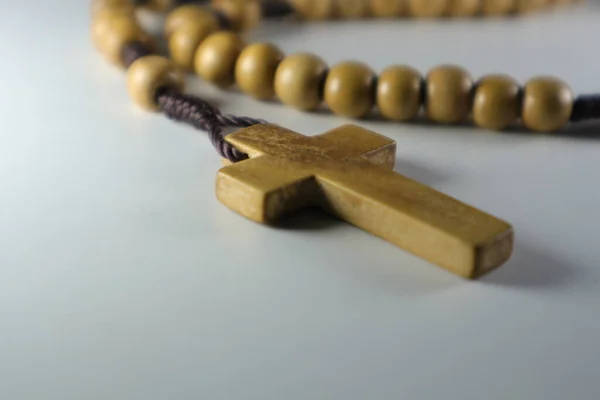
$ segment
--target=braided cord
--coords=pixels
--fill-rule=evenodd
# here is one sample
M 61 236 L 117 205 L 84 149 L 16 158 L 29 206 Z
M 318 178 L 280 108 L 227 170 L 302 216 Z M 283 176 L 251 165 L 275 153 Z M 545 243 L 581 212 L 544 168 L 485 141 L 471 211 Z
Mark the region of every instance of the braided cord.
M 257 119 L 246 117 L 241 117 L 222 113 L 215 107 L 202 98 L 196 96 L 183 94 L 166 90 L 168 91 L 159 91 L 157 98 L 157 103 L 164 114 L 169 118 L 176 121 L 187 123 L 200 130 L 206 131 L 213 146 L 221 156 L 232 162 L 236 162 L 249 158 L 246 154 L 240 151 L 225 141 L 224 129 L 228 127 L 237 127 L 242 128 L 264 123 L 264 120 Z
M 170 90 L 158 90 L 156 101 L 162 112 L 169 118 L 176 121 L 187 123 L 200 130 L 206 131 L 213 146 L 221 156 L 232 162 L 236 162 L 249 158 L 246 154 L 238 150 L 225 141 L 225 129 L 229 127 L 236 127 L 243 128 L 258 124 L 266 123 L 266 121 L 247 117 L 242 117 L 222 112 L 202 98 L 196 96 L 183 94 Z M 147 47 L 141 42 L 131 42 L 124 46 L 122 58 L 128 67 L 138 59 L 151 53 Z

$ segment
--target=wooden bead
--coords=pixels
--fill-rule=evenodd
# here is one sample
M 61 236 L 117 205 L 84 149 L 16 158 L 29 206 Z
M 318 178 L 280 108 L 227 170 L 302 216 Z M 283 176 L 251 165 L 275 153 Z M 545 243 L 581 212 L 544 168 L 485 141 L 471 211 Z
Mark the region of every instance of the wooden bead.
M 369 0 L 370 10 L 372 15 L 378 18 L 396 18 L 404 14 L 406 6 L 405 5 L 405 0 Z
M 245 45 L 243 41 L 239 35 L 233 32 L 227 31 L 223 31 L 212 34 L 201 43 L 197 50 L 195 55 L 194 68 L 197 74 L 206 80 L 222 88 L 230 87 L 234 82 L 234 70 L 239 55 Z
M 283 58 L 283 54 L 280 49 L 271 44 L 265 43 L 257 43 L 249 46 L 244 49 L 237 60 L 235 74 L 237 84 L 241 91 L 252 97 L 263 100 L 270 99 L 275 95 L 274 82 L 275 72 L 279 64 Z
M 357 19 L 364 18 L 368 15 L 368 11 L 367 2 L 364 0 L 335 0 L 335 5 L 334 14 L 339 17 L 345 19 Z
M 137 41 L 143 42 L 150 48 L 154 48 L 154 42 L 151 36 L 146 33 L 139 25 L 135 19 L 129 16 L 125 15 L 112 16 L 105 14 L 93 19 L 92 26 L 92 40 L 108 60 L 118 65 L 125 67 L 122 57 L 123 49 L 128 42 Z
M 181 70 L 170 60 L 162 56 L 150 55 L 137 59 L 129 68 L 127 72 L 127 84 L 129 95 L 137 105 L 144 109 L 152 111 L 158 111 L 159 107 L 156 103 L 156 94 L 158 89 L 165 88 L 170 88 L 176 91 L 182 91 L 184 87 L 184 81 L 185 77 Z
M 275 78 L 275 91 L 280 100 L 285 104 L 298 109 L 305 110 L 314 110 L 320 105 L 321 101 L 320 90 L 321 84 L 326 73 L 327 67 L 323 60 L 318 57 L 311 54 L 303 53 L 296 53 L 283 59 L 276 71 Z
M 450 0 L 450 2 L 448 14 L 455 17 L 470 17 L 476 15 L 480 11 L 481 5 L 481 0 Z
M 115 20 L 120 19 L 125 19 L 132 24 L 137 24 L 133 14 L 116 12 L 104 10 L 107 12 L 100 11 L 92 18 L 90 32 L 92 42 L 97 49 L 102 51 L 101 47 L 104 39 L 114 23 Z
M 336 114 L 352 118 L 358 118 L 363 117 L 371 111 L 374 102 L 373 97 L 373 88 L 375 80 L 374 72 L 365 64 L 358 62 L 343 62 L 333 67 L 329 72 L 325 81 L 324 94 L 324 99 L 329 108 Z
M 516 9 L 517 4 L 517 0 L 482 0 L 482 14 L 489 16 L 499 16 L 508 14 L 513 13 Z
M 557 130 L 563 126 L 569 121 L 573 106 L 574 98 L 572 91 L 563 81 L 552 77 L 538 77 L 530 80 L 525 86 L 524 91 L 522 110 L 522 122 L 528 128 L 537 131 L 543 131 L 545 132 Z
M 426 114 L 428 118 L 434 121 L 442 123 L 457 123 L 463 121 L 470 115 L 473 80 L 469 73 L 461 67 L 450 65 L 443 65 L 435 68 L 430 71 L 427 76 Z
M 449 4 L 449 0 L 408 0 L 408 7 L 410 15 L 420 18 L 435 18 L 443 16 L 447 11 Z
M 478 83 L 475 92 L 473 104 L 473 118 L 475 123 L 484 128 L 494 130 L 502 130 L 514 124 L 518 121 L 520 108 L 519 93 L 519 84 L 513 78 L 503 75 L 489 75 L 482 78 Z
M 417 116 L 422 103 L 422 78 L 419 72 L 412 68 L 407 66 L 392 66 L 385 69 L 379 76 L 377 88 L 377 106 L 381 115 L 387 119 L 403 121 L 412 119 Z
M 309 20 L 325 20 L 333 18 L 335 9 L 335 0 L 290 0 L 293 8 L 302 18 Z
M 261 16 L 261 5 L 259 0 L 213 0 L 213 8 L 223 14 L 228 20 L 233 30 L 239 32 L 247 31 L 255 27 L 260 22 Z
M 166 11 L 170 9 L 175 5 L 176 1 L 177 0 L 145 0 L 142 5 L 142 7 L 148 10 L 156 12 L 162 12 Z
M 193 70 L 196 51 L 203 40 L 216 31 L 216 25 L 207 20 L 203 20 L 195 23 L 182 25 L 171 34 L 168 39 L 168 44 L 170 56 L 177 65 L 186 70 Z
M 210 27 L 209 30 L 214 31 L 219 30 L 219 22 L 215 15 L 209 9 L 194 5 L 183 5 L 171 11 L 165 20 L 164 27 L 164 33 L 167 38 L 175 31 L 184 25 L 190 24 L 201 25 L 205 25 Z
M 130 0 L 94 0 L 91 4 L 91 14 L 93 18 L 97 16 L 102 13 L 124 13 L 133 14 L 134 10 L 134 6 Z
M 535 12 L 547 6 L 550 3 L 546 0 L 516 0 L 516 10 L 518 13 L 525 14 Z
M 135 14 L 131 11 L 124 8 L 109 8 L 105 9 L 99 9 L 92 18 L 90 32 L 92 41 L 97 49 L 102 50 L 101 46 L 106 36 L 115 24 L 130 24 L 139 26 L 136 19 Z M 125 22 L 119 21 L 124 20 Z

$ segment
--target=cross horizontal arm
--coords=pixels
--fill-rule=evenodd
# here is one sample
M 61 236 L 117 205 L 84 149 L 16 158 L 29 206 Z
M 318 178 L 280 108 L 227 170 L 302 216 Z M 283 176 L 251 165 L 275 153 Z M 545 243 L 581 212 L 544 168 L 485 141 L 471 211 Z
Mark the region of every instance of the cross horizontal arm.
M 363 158 L 392 170 L 395 162 L 396 141 L 355 125 L 348 124 L 316 136 L 305 136 L 279 126 L 268 124 L 260 124 L 243 129 L 229 135 L 225 138 L 231 145 L 253 157 L 265 155 L 292 160 L 311 163 L 313 159 L 334 159 Z
M 220 170 L 217 176 L 217 195 L 220 202 L 248 218 L 257 222 L 273 224 L 281 215 L 318 203 L 319 190 L 313 174 L 298 165 L 265 156 L 247 160 L 231 165 Z
M 389 169 L 393 169 L 395 163 L 396 145 L 395 141 L 389 138 L 356 125 L 351 124 L 347 124 L 311 138 L 313 143 L 326 150 L 329 157 L 333 157 L 338 159 L 355 158 L 362 158 L 371 162 Z

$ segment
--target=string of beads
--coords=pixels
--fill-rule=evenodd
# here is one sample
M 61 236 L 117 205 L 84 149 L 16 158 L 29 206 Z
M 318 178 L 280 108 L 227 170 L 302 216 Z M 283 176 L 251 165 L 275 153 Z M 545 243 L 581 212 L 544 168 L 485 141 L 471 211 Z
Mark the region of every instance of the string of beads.
M 455 65 L 441 65 L 432 69 L 425 75 L 406 65 L 393 65 L 377 74 L 363 62 L 347 61 L 330 67 L 318 56 L 308 53 L 285 54 L 272 43 L 246 43 L 242 33 L 256 25 L 262 16 L 287 15 L 290 11 L 310 19 L 374 16 L 388 17 L 401 15 L 399 3 L 412 15 L 427 17 L 445 15 L 451 4 L 456 5 L 460 1 L 442 0 L 368 0 L 292 0 L 288 5 L 270 2 L 262 3 L 257 0 L 214 0 L 211 7 L 188 4 L 177 6 L 167 16 L 164 27 L 170 58 L 151 54 L 156 50 L 153 40 L 137 22 L 135 12 L 136 5 L 161 11 L 172 6 L 173 0 L 138 0 L 135 4 L 128 0 L 95 0 L 92 9 L 92 38 L 98 49 L 111 61 L 128 69 L 128 90 L 135 103 L 146 110 L 161 111 L 158 93 L 182 93 L 184 86 L 184 71 L 192 71 L 207 81 L 223 89 L 236 87 L 242 92 L 258 100 L 278 99 L 284 104 L 305 111 L 316 110 L 324 105 L 334 113 L 351 118 L 362 118 L 376 111 L 384 118 L 403 122 L 417 119 L 421 113 L 431 121 L 442 124 L 455 124 L 471 120 L 484 129 L 502 130 L 520 123 L 530 130 L 547 132 L 557 130 L 572 122 L 600 118 L 600 95 L 586 95 L 575 98 L 569 86 L 558 78 L 546 76 L 534 77 L 523 86 L 508 75 L 488 75 L 476 80 L 463 68 Z M 492 3 L 497 4 L 499 0 L 477 0 L 477 10 L 485 12 Z M 444 12 L 414 12 L 421 7 L 437 9 L 438 3 L 444 3 Z M 518 0 L 502 0 L 512 6 L 506 10 L 520 10 Z M 217 146 L 222 155 L 230 151 Z M 216 134 L 213 144 L 218 142 Z

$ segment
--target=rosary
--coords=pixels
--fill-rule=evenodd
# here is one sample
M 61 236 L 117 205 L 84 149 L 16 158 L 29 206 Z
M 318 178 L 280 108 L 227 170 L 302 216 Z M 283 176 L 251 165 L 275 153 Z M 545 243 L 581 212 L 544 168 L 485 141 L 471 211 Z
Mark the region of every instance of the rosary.
M 487 130 L 501 130 L 520 124 L 524 130 L 550 132 L 580 121 L 600 118 L 600 94 L 575 97 L 568 85 L 556 78 L 545 76 L 532 78 L 523 86 L 507 75 L 487 75 L 475 81 L 467 71 L 456 65 L 441 65 L 430 70 L 425 76 L 407 65 L 393 65 L 377 74 L 362 62 L 343 62 L 330 67 L 318 56 L 308 53 L 285 54 L 271 43 L 246 43 L 242 34 L 257 25 L 261 18 L 300 18 L 308 20 L 414 17 L 418 18 L 498 16 L 535 11 L 551 6 L 548 0 L 213 0 L 210 5 L 194 4 L 188 0 L 95 0 L 92 4 L 92 41 L 110 62 L 127 69 L 127 89 L 135 105 L 205 131 L 226 165 L 217 173 L 216 190 L 218 201 L 252 221 L 272 225 L 285 215 L 307 207 L 317 207 L 460 276 L 474 279 L 504 264 L 512 254 L 514 235 L 510 224 L 394 172 L 396 142 L 352 123 L 315 136 L 305 136 L 262 120 L 223 113 L 200 97 L 184 94 L 185 71 L 194 72 L 203 79 L 223 89 L 236 86 L 241 92 L 258 100 L 278 99 L 281 103 L 307 112 L 324 106 L 332 112 L 355 120 L 377 111 L 381 118 L 408 123 L 421 115 L 438 124 L 453 124 L 469 121 Z M 154 40 L 136 20 L 136 8 L 168 13 L 163 27 L 170 57 L 158 55 Z M 224 130 L 231 127 L 240 129 L 226 136 Z

